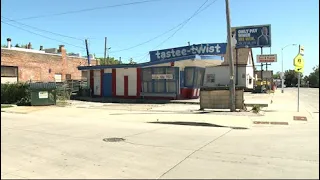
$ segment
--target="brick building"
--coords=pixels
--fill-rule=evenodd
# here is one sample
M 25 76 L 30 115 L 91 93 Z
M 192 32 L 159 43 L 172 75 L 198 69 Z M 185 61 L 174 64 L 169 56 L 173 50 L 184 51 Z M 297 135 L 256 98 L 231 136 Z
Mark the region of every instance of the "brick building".
M 23 82 L 28 81 L 55 82 L 53 81 L 59 82 L 63 81 L 67 79 L 80 79 L 88 76 L 82 74 L 77 67 L 80 66 L 88 65 L 87 59 L 82 57 L 75 57 L 67 56 L 66 51 L 63 45 L 59 45 L 58 53 L 47 53 L 40 48 L 40 50 L 35 50 L 31 49 L 31 43 L 27 48 L 19 48 L 11 47 L 10 43 L 11 39 L 9 39 L 7 48 L 1 48 L 1 83 L 10 82 Z M 92 65 L 96 65 L 96 60 L 92 60 L 91 63 Z

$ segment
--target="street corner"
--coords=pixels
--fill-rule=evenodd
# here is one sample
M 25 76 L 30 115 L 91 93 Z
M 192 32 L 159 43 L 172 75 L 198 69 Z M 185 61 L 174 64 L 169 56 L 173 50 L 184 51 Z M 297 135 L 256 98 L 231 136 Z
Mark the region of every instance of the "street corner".
M 13 106 L 15 107 L 5 108 L 1 108 L 1 112 L 7 113 L 24 114 L 28 114 L 34 112 L 50 109 L 50 108 L 54 108 L 57 106 Z

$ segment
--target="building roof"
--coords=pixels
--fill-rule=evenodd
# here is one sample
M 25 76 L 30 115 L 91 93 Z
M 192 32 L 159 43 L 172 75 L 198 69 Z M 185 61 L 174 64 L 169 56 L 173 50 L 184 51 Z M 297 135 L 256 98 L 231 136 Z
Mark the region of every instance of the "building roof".
M 238 64 L 236 61 L 236 50 L 237 49 L 233 48 L 233 58 L 234 64 L 245 65 L 247 65 L 249 56 L 251 56 L 253 66 L 254 64 L 252 53 L 252 49 L 250 48 L 239 48 L 238 51 Z M 229 53 L 227 48 L 226 54 L 224 56 L 225 61 L 220 65 L 229 65 Z
M 78 66 L 78 70 L 90 70 L 99 69 L 118 68 L 129 68 L 146 67 L 148 66 L 160 64 L 173 62 L 177 61 L 190 60 L 212 60 L 223 60 L 223 57 L 221 56 L 207 55 L 200 55 L 202 56 L 197 55 L 193 55 L 191 56 L 187 56 L 176 58 L 175 58 L 164 60 L 149 62 L 142 63 L 136 64 L 126 64 L 110 65 L 106 65 L 88 66 Z

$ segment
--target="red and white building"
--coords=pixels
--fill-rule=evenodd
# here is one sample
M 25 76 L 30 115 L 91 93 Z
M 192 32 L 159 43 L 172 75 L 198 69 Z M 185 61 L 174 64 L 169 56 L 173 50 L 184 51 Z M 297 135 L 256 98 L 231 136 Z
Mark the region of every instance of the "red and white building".
M 88 82 L 93 96 L 102 97 L 142 98 L 149 98 L 182 99 L 199 98 L 200 87 L 203 83 L 204 69 L 207 66 L 211 66 L 220 65 L 224 59 L 220 56 L 211 56 L 205 55 L 206 56 L 193 55 L 191 56 L 187 56 L 165 60 L 129 65 L 109 65 L 87 66 L 79 66 L 78 69 L 82 71 L 85 76 L 87 76 Z

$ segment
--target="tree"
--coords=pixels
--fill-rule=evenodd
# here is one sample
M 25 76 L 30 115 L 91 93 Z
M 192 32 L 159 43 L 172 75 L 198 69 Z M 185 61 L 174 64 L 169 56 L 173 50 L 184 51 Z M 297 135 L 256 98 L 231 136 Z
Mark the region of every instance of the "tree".
M 7 45 L 3 44 L 0 46 L 3 48 L 7 48 Z
M 293 70 L 286 70 L 284 74 L 285 78 L 284 78 L 285 80 L 284 85 L 285 83 L 286 87 L 295 87 L 298 83 L 298 73 Z M 303 76 L 301 72 L 300 75 L 300 79 L 303 79 Z
M 104 58 L 96 58 L 100 63 L 100 65 L 113 65 L 120 64 L 120 61 L 116 59 L 113 57 L 109 57 L 104 60 Z
M 137 63 L 133 61 L 133 58 L 130 58 L 130 60 L 129 64 L 137 64 Z
M 15 47 L 20 48 L 19 44 L 16 44 Z
M 273 74 L 273 79 L 280 79 L 281 77 L 280 76 L 281 72 L 277 72 L 276 74 Z
M 306 80 L 310 82 L 309 83 L 310 87 L 319 87 L 319 67 L 317 64 L 317 66 L 313 68 L 313 72 L 310 73 L 309 76 L 307 76 Z

